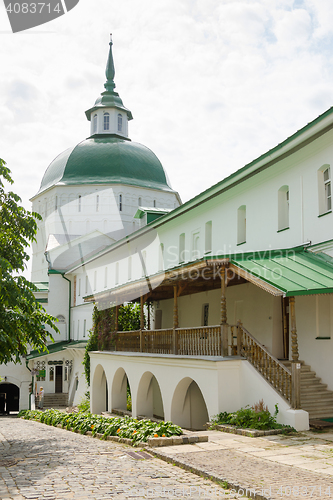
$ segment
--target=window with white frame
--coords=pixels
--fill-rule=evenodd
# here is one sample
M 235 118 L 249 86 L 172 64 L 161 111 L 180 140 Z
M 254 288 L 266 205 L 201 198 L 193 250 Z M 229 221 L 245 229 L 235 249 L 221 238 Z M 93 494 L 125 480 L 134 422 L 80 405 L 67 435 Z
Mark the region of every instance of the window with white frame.
M 143 251 L 142 252 L 142 276 L 145 276 L 147 273 L 147 265 L 146 267 L 147 255 L 145 250 Z
M 192 234 L 192 260 L 196 260 L 199 259 L 200 255 L 200 233 L 201 232 L 197 231 L 193 233 Z
M 241 244 L 246 242 L 246 207 L 247 206 L 243 205 L 238 208 L 237 213 L 237 244 Z
M 131 280 L 132 278 L 132 256 L 129 256 L 128 259 L 128 280 Z
M 93 133 L 96 133 L 97 131 L 97 115 L 96 113 L 93 117 Z
M 123 124 L 123 118 L 121 114 L 118 114 L 118 131 L 121 132 L 122 132 Z
M 119 264 L 117 261 L 115 269 L 115 284 L 118 285 L 119 283 Z
M 159 254 L 159 271 L 162 271 L 164 268 L 164 244 L 162 243 L 160 243 Z
M 205 225 L 205 253 L 210 253 L 212 250 L 212 221 L 208 221 Z
M 104 130 L 107 131 L 109 130 L 110 126 L 110 116 L 108 112 L 104 113 Z
M 185 233 L 183 233 L 179 235 L 179 263 L 181 263 L 185 262 Z
M 278 192 L 278 231 L 284 230 L 289 228 L 289 186 L 285 185 L 280 188 Z
M 119 211 L 122 211 L 122 194 L 119 194 Z
M 331 186 L 331 172 L 330 165 L 323 165 L 318 171 L 318 187 L 319 209 L 319 215 L 323 215 L 327 213 L 332 211 Z

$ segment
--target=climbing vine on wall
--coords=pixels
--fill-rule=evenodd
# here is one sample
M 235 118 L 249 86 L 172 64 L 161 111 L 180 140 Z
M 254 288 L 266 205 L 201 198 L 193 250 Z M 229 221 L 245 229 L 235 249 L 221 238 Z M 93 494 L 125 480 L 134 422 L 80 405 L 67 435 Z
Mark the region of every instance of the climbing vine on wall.
M 83 363 L 85 371 L 85 375 L 88 386 L 90 386 L 90 360 L 89 351 L 100 350 L 112 350 L 114 346 L 115 337 L 117 334 L 115 330 L 116 307 L 99 310 L 95 304 L 93 312 L 93 326 L 90 333 L 85 352 Z M 119 307 L 118 314 L 118 331 L 131 331 L 140 329 L 140 305 L 129 303 Z

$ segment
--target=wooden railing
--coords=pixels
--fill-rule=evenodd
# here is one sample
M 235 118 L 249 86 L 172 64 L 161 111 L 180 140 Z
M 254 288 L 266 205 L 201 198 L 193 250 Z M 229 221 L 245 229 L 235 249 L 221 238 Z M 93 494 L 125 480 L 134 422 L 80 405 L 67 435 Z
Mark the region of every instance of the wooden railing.
M 136 352 L 140 352 L 140 330 L 136 331 L 118 332 L 115 339 L 115 351 Z
M 221 356 L 221 326 L 203 326 L 205 327 L 187 328 L 180 328 L 176 329 L 177 341 L 177 350 L 178 354 L 183 355 L 213 356 Z
M 292 379 L 291 372 L 276 358 L 269 353 L 267 349 L 256 340 L 242 325 L 238 325 L 238 347 L 240 351 L 239 354 L 247 359 L 263 376 L 287 401 L 291 402 L 292 394 Z
M 118 351 L 201 356 L 231 356 L 238 355 L 246 358 L 262 375 L 287 401 L 291 401 L 292 395 L 292 383 L 291 372 L 261 344 L 240 324 L 234 325 L 221 325 L 190 328 L 165 329 L 153 330 L 143 330 L 124 332 L 118 332 L 115 338 L 115 350 Z

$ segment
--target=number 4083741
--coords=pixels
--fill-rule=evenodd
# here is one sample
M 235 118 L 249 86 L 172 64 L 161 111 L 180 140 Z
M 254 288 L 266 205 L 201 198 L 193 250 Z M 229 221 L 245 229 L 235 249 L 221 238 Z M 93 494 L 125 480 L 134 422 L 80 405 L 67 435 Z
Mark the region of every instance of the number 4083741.
M 60 2 L 53 6 L 49 3 L 10 3 L 6 8 L 7 12 L 17 14 L 21 13 L 22 14 L 39 14 L 43 12 L 43 11 L 49 13 L 56 12 L 60 15 L 63 11 Z

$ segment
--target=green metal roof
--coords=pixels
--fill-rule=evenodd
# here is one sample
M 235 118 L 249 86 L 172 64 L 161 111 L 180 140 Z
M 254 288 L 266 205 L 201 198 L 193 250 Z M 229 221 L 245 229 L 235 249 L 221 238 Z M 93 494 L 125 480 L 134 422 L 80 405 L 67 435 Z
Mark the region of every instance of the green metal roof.
M 80 347 L 84 348 L 84 345 L 82 345 L 87 343 L 87 340 L 82 340 L 80 341 L 72 341 L 70 342 L 66 341 L 56 342 L 46 346 L 47 350 L 42 351 L 34 350 L 29 353 L 26 358 L 28 360 L 54 353 L 59 352 L 67 348 Z
M 284 251 L 267 252 L 246 255 L 233 258 L 231 263 L 252 275 L 282 291 L 285 296 L 310 295 L 312 294 L 333 293 L 333 259 L 328 260 L 326 256 L 312 254 L 306 250 L 301 251 L 293 250 L 282 250 Z
M 109 44 L 109 54 L 107 63 L 106 68 L 106 76 L 107 80 L 104 85 L 105 89 L 106 89 L 96 101 L 94 106 L 88 110 L 86 112 L 87 119 L 90 121 L 92 112 L 96 110 L 96 109 L 108 107 L 119 109 L 123 111 L 127 114 L 128 120 L 133 119 L 131 111 L 124 106 L 122 101 L 117 92 L 115 92 L 115 85 L 114 81 L 115 73 L 112 50 L 112 44 L 113 46 L 112 39 Z
M 47 282 L 33 282 L 33 285 L 37 288 L 36 292 L 43 293 L 45 293 L 49 291 L 49 283 Z
M 164 214 L 168 213 L 174 209 L 165 208 L 149 207 L 139 207 L 137 211 L 134 216 L 134 218 L 140 219 L 147 213 L 152 214 L 156 214 L 160 216 L 164 215 Z
M 169 184 L 162 164 L 153 152 L 148 148 L 140 144 L 111 135 L 96 135 L 83 141 L 76 146 L 61 153 L 50 165 L 44 174 L 38 194 L 58 183 L 66 185 L 91 184 L 108 184 L 113 183 L 131 185 L 167 191 L 173 191 Z

